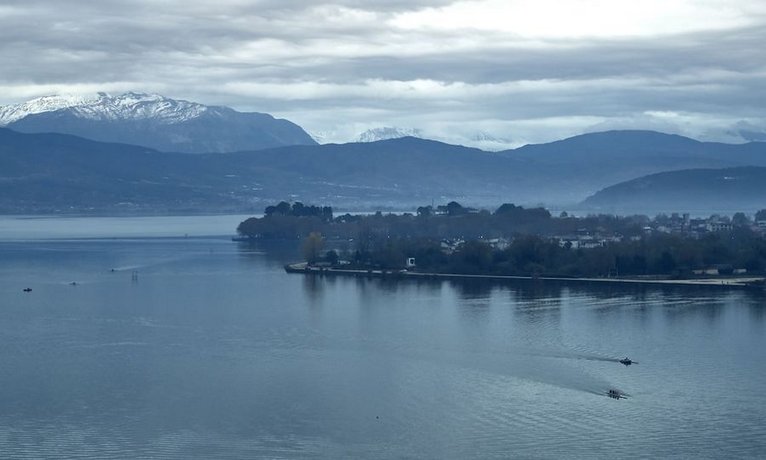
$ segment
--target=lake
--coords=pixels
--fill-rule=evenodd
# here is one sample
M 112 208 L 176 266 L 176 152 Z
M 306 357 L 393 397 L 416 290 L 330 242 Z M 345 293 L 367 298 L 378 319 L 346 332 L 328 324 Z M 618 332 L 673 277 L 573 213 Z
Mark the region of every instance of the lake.
M 766 300 L 764 293 L 713 288 L 593 287 L 533 282 L 388 281 L 380 279 L 307 277 L 285 274 L 283 264 L 297 259 L 297 245 L 253 246 L 229 240 L 242 216 L 145 218 L 0 218 L 0 458 L 508 458 L 636 457 L 763 458 L 766 454 Z M 630 395 L 618 401 L 605 396 L 613 388 Z M 626 355 L 640 363 L 626 367 L 616 361 Z

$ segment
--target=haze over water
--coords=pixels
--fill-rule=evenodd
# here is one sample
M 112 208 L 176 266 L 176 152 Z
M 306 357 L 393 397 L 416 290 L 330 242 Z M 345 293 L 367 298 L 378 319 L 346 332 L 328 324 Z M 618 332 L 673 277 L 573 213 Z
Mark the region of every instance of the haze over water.
M 294 247 L 254 247 L 229 241 L 240 216 L 121 219 L 0 219 L 0 453 L 9 458 L 217 458 L 374 457 L 478 458 L 647 457 L 756 458 L 766 456 L 766 309 L 763 293 L 717 289 L 589 288 L 545 283 L 409 282 L 346 278 L 314 278 L 285 274 L 282 265 L 299 257 Z M 629 394 L 630 398 L 616 401 L 605 396 L 611 387 Z M 627 368 L 615 361 L 627 355 L 640 363 Z

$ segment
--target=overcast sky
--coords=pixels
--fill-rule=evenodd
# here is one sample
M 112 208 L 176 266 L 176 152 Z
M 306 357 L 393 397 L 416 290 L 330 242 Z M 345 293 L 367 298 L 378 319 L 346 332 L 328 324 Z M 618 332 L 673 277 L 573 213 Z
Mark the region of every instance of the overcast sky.
M 339 0 L 332 2 L 299 0 L 5 0 L 0 5 L 0 104 L 10 104 L 47 94 L 136 91 L 160 93 L 171 97 L 272 114 L 289 119 L 331 141 L 344 141 L 371 127 L 392 126 L 421 129 L 428 136 L 464 143 L 483 132 L 511 145 L 547 141 L 584 132 L 616 128 L 645 128 L 679 133 L 702 139 L 737 141 L 766 131 L 766 0 Z

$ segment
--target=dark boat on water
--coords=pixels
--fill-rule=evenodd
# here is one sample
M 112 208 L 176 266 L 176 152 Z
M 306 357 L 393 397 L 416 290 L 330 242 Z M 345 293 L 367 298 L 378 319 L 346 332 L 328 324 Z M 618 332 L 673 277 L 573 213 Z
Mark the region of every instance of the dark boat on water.
M 614 399 L 626 399 L 626 397 L 623 393 L 618 390 L 614 389 L 609 389 L 607 392 L 607 396 Z
M 623 359 L 619 360 L 620 363 L 626 366 L 628 366 L 632 364 L 638 364 L 638 362 L 634 361 L 633 361 L 627 357 L 626 357 Z

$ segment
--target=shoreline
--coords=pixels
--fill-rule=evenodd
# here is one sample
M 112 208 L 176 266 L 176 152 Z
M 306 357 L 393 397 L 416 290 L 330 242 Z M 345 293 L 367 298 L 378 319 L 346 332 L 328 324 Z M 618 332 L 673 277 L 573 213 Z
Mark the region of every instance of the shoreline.
M 305 262 L 284 265 L 286 273 L 294 273 L 308 275 L 364 277 L 402 279 L 432 279 L 436 280 L 475 279 L 501 281 L 547 281 L 586 284 L 599 284 L 606 285 L 610 284 L 660 286 L 685 286 L 731 288 L 766 289 L 766 278 L 760 277 L 715 278 L 695 279 L 650 279 L 628 278 L 593 278 L 577 277 L 573 278 L 544 276 L 535 277 L 531 276 L 440 273 L 372 269 L 368 270 L 330 268 L 320 267 L 312 267 Z

